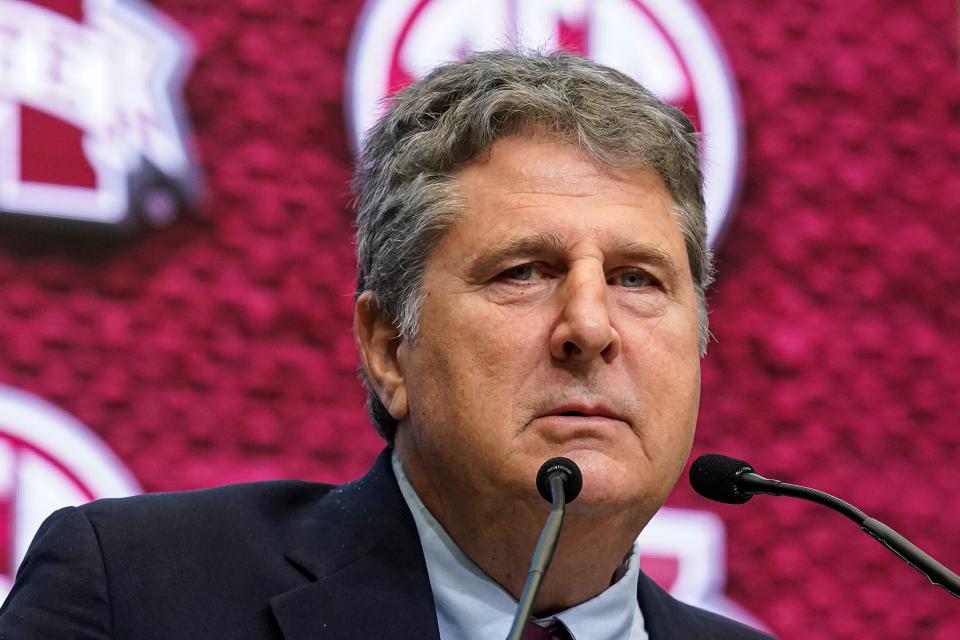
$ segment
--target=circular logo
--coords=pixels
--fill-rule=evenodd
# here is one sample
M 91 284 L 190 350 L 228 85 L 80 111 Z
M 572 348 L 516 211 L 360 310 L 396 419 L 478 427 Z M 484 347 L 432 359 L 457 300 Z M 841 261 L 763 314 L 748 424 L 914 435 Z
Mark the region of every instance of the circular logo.
M 725 57 L 705 17 L 690 0 L 495 0 L 479 3 L 474 0 L 368 0 L 354 36 L 347 90 L 347 118 L 355 147 L 383 111 L 385 98 L 442 63 L 462 58 L 467 52 L 503 48 L 545 51 L 564 50 L 583 55 L 626 73 L 667 102 L 684 110 L 702 134 L 702 164 L 711 244 L 719 238 L 739 185 L 742 150 L 739 103 Z
M 52 512 L 60 507 L 82 504 L 98 498 L 119 497 L 140 493 L 141 489 L 130 472 L 96 435 L 74 418 L 51 404 L 30 394 L 0 385 L 0 548 L 0 598 L 5 598 L 16 571 L 41 523 Z

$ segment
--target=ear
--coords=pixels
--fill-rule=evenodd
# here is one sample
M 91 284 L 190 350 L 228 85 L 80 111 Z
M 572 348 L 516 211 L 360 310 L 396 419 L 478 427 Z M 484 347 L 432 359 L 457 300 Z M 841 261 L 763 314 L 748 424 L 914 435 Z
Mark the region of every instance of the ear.
M 355 340 L 364 370 L 375 392 L 392 417 L 400 422 L 408 415 L 408 405 L 404 377 L 398 359 L 398 349 L 402 341 L 398 329 L 387 320 L 380 308 L 375 295 L 367 290 L 358 299 L 355 306 L 353 330 Z

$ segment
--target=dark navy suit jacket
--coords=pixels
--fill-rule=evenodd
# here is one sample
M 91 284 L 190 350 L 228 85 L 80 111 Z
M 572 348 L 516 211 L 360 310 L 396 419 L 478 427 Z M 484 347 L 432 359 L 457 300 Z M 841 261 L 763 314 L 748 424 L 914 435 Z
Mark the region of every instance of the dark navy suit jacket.
M 296 481 L 251 483 L 206 490 L 100 501 L 56 512 L 43 524 L 18 572 L 16 584 L 0 612 L 0 639 L 248 640 L 319 640 L 398 639 L 439 640 L 434 604 L 417 531 L 394 479 L 387 450 L 364 478 L 340 487 Z M 638 596 L 651 640 L 758 640 L 767 636 L 713 614 L 679 603 L 641 574 Z

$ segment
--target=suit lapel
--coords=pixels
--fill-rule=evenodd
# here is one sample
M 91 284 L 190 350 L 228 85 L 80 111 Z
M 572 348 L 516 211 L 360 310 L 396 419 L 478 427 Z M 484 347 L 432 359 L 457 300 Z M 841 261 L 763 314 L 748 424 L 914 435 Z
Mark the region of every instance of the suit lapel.
M 271 605 L 285 640 L 348 640 L 388 637 L 439 640 L 434 603 L 422 551 L 414 522 L 398 489 L 391 469 L 389 449 L 382 453 L 369 473 L 358 481 L 337 488 L 319 502 L 288 542 L 286 556 L 311 582 L 270 599 Z
M 286 557 L 309 581 L 301 586 L 272 598 L 270 603 L 285 640 L 355 640 L 359 638 L 414 638 L 418 640 L 439 640 L 434 601 L 416 527 L 396 484 L 387 449 L 382 453 L 369 473 L 355 482 L 336 488 L 319 501 L 298 526 L 286 544 Z M 670 640 L 707 639 L 715 637 L 681 604 L 641 572 L 638 587 L 638 598 L 650 640 Z
M 638 597 L 646 628 L 650 640 L 687 640 L 694 638 L 701 640 L 710 640 L 715 636 L 683 605 L 641 572 L 638 587 Z

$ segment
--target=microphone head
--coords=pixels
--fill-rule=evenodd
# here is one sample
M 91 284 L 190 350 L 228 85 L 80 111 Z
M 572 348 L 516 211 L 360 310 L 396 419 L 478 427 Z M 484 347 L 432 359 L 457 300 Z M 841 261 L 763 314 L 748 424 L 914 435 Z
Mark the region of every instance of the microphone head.
M 552 496 L 550 486 L 550 477 L 557 473 L 563 476 L 565 501 L 568 505 L 578 496 L 582 488 L 582 475 L 576 463 L 566 457 L 555 457 L 545 462 L 538 471 L 536 481 L 538 491 L 545 500 L 552 504 Z
M 702 496 L 715 501 L 731 504 L 742 504 L 749 500 L 753 495 L 741 492 L 738 487 L 738 479 L 741 474 L 746 472 L 755 473 L 753 467 L 747 462 L 720 454 L 706 454 L 697 458 L 691 467 L 689 474 L 690 483 L 694 490 Z

